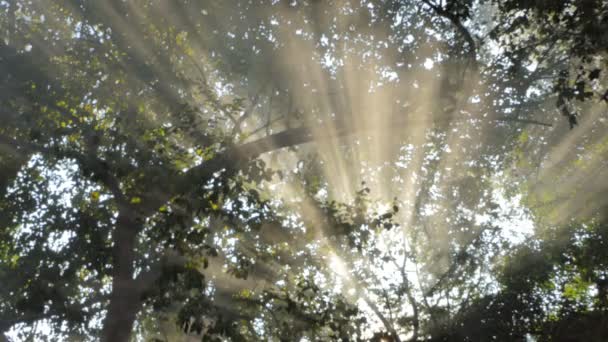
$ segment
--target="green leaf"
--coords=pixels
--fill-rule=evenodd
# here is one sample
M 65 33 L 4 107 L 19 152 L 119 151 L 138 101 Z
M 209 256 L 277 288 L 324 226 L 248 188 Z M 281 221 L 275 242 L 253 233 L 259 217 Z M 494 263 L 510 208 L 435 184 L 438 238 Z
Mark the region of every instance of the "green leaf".
M 95 191 L 90 194 L 90 200 L 95 203 L 99 201 L 100 195 L 101 194 L 97 191 Z

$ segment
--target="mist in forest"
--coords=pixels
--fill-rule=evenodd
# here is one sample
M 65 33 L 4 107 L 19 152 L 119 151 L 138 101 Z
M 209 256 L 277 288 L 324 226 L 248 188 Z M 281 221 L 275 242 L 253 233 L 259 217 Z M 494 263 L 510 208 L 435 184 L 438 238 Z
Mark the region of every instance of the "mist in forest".
M 0 116 L 5 124 L 0 130 L 0 337 L 15 341 L 38 339 L 181 341 L 207 339 L 288 341 L 345 340 L 377 341 L 518 340 L 598 340 L 603 335 L 608 307 L 608 258 L 602 247 L 606 239 L 608 134 L 605 30 L 608 5 L 589 1 L 523 4 L 517 1 L 147 1 L 10 1 L 0 1 Z

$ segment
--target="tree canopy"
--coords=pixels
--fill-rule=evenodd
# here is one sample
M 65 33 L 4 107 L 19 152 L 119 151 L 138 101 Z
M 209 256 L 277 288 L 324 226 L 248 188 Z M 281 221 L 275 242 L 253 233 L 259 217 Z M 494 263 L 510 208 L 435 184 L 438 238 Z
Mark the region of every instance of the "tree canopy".
M 190 341 L 601 341 L 608 333 L 608 164 L 608 2 L 600 0 L 534 1 L 506 0 L 266 0 L 255 1 L 131 0 L 0 0 L 0 301 L 0 340 Z

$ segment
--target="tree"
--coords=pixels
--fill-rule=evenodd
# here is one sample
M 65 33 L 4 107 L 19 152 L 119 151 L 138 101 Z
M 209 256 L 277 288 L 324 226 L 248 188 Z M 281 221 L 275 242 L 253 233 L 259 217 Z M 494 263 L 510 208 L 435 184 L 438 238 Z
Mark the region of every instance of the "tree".
M 567 265 L 556 256 L 538 257 L 553 238 L 540 236 L 541 248 L 524 244 L 511 247 L 498 221 L 508 216 L 493 186 L 512 165 L 527 162 L 519 170 L 528 176 L 546 155 L 541 144 L 532 146 L 529 136 L 558 122 L 549 111 L 556 108 L 565 113 L 571 126 L 578 122 L 572 108 L 583 108 L 604 91 L 605 45 L 598 33 L 606 22 L 606 6 L 589 0 L 546 7 L 515 2 L 430 1 L 298 2 L 84 1 L 66 0 L 40 4 L 21 1 L 3 2 L 0 22 L 7 38 L 0 42 L 1 94 L 0 165 L 1 169 L 0 332 L 18 328 L 35 335 L 35 322 L 42 321 L 57 335 L 125 342 L 134 334 L 159 339 L 169 321 L 181 330 L 207 338 L 229 337 L 234 340 L 346 339 L 443 340 L 451 338 L 482 339 L 497 333 L 503 339 L 560 334 L 540 306 L 551 294 L 534 292 L 552 277 L 550 265 Z M 569 287 L 557 321 L 583 325 L 604 317 L 572 305 L 586 296 L 580 284 L 603 283 L 597 272 L 587 270 L 552 281 Z M 585 270 L 602 257 L 572 242 L 559 246 L 572 255 L 570 262 L 590 254 Z M 492 318 L 478 336 L 471 323 L 482 314 Z M 522 192 L 515 175 L 507 175 L 506 191 Z M 565 32 L 552 30 L 544 15 L 566 23 Z M 518 257 L 531 262 L 517 270 Z M 495 27 L 483 22 L 495 13 Z M 538 268 L 535 279 L 521 277 Z M 546 103 L 556 93 L 557 105 Z M 605 132 L 600 124 L 592 137 Z

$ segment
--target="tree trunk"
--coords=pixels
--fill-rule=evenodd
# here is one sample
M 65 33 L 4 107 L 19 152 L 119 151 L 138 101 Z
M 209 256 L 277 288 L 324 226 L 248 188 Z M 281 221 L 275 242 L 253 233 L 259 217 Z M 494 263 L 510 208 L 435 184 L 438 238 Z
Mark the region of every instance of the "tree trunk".
M 103 328 L 101 341 L 108 342 L 124 342 L 129 341 L 137 314 L 141 308 L 141 301 L 136 291 L 125 289 L 124 284 L 117 285 L 120 283 L 115 281 L 112 294 L 110 298 L 110 302 Z
M 110 301 L 103 328 L 101 341 L 108 342 L 125 342 L 129 340 L 133 327 L 136 316 L 142 305 L 142 292 L 140 287 L 133 277 L 135 254 L 135 244 L 140 224 L 134 219 L 134 215 L 128 215 L 120 214 L 117 220 L 116 228 L 113 234 L 113 271 L 112 292 L 110 297 Z

